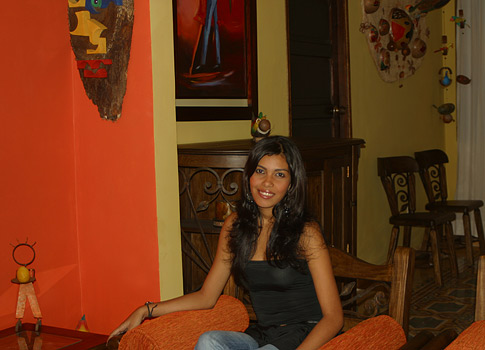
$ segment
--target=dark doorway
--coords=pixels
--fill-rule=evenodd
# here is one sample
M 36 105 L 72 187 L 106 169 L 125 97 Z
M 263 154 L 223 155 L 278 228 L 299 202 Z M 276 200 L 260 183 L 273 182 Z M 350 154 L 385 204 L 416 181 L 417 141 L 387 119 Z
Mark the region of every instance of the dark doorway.
M 292 136 L 299 137 L 320 137 L 324 138 L 333 137 L 342 138 L 351 137 L 349 64 L 348 55 L 348 35 L 347 0 L 287 0 L 288 45 L 290 81 L 290 107 L 291 129 Z

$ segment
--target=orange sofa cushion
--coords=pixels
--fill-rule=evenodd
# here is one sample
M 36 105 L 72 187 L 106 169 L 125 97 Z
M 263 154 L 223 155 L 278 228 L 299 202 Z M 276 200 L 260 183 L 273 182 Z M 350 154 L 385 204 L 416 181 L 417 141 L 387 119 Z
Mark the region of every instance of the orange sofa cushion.
M 243 331 L 249 326 L 249 318 L 245 306 L 237 299 L 223 294 L 219 299 L 214 308 L 206 310 L 183 311 L 168 314 L 144 323 L 128 332 L 122 337 L 119 348 L 120 350 L 147 349 L 154 349 L 193 350 L 200 335 L 207 331 L 214 330 Z
M 334 338 L 318 350 L 389 350 L 398 349 L 406 343 L 406 337 L 401 325 L 392 318 L 386 315 L 382 315 L 368 319 L 358 324 L 344 333 Z
M 449 346 L 444 349 L 448 350 L 480 350 L 485 348 L 485 320 L 480 321 L 476 321 L 461 333 Z

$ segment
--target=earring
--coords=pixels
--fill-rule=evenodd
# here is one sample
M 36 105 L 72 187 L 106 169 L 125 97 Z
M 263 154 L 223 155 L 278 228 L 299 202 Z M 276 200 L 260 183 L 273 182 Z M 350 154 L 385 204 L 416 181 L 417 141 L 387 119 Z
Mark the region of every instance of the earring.
M 246 197 L 247 202 L 251 204 L 255 202 L 254 201 L 249 193 L 248 194 L 247 192 Z
M 289 216 L 289 208 L 285 205 L 283 209 L 284 214 L 285 216 Z

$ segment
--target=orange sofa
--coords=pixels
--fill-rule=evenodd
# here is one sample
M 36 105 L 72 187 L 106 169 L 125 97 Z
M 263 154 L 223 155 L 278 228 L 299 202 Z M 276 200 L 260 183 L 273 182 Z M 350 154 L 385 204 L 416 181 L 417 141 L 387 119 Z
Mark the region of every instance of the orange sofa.
M 207 310 L 186 311 L 169 314 L 146 322 L 125 334 L 118 345 L 120 350 L 132 350 L 136 349 L 151 350 L 159 349 L 182 350 L 192 350 L 201 334 L 206 331 L 216 329 L 221 330 L 244 331 L 250 323 L 247 311 L 242 302 L 232 296 L 222 295 L 213 309 Z M 320 350 L 380 350 L 387 350 L 398 349 L 406 343 L 406 337 L 401 325 L 389 316 L 378 316 L 360 323 L 356 326 L 324 345 Z
M 449 345 L 444 350 L 481 350 L 485 349 L 485 319 L 480 321 L 476 321 L 466 329 Z
M 392 264 L 386 265 L 375 265 L 365 262 L 337 249 L 329 247 L 334 273 L 337 279 L 341 278 L 373 281 L 371 288 L 384 283 L 390 285 L 388 304 L 389 316 L 377 316 L 358 323 L 363 319 L 351 313 L 345 316 L 344 333 L 324 345 L 320 350 L 344 349 L 371 350 L 387 350 L 398 349 L 406 344 L 409 316 L 409 305 L 414 267 L 414 252 L 411 248 L 397 247 Z M 221 330 L 244 331 L 249 325 L 248 311 L 242 302 L 237 298 L 232 297 L 240 294 L 235 287 L 232 277 L 214 308 L 209 310 L 184 311 L 165 315 L 155 319 L 148 321 L 128 332 L 122 337 L 116 337 L 110 340 L 109 349 L 131 349 L 165 349 L 178 350 L 193 349 L 200 335 L 206 331 L 213 330 Z M 354 298 L 346 298 L 356 304 L 359 294 L 366 298 L 376 293 L 371 291 L 366 294 L 365 289 L 357 291 Z

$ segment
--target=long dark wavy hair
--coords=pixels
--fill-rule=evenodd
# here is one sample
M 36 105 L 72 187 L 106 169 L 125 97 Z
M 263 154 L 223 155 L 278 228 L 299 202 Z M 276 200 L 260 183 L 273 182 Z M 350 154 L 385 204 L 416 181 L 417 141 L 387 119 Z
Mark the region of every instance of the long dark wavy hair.
M 302 270 L 304 263 L 299 245 L 300 239 L 306 223 L 313 220 L 307 211 L 305 203 L 306 185 L 306 173 L 301 155 L 296 145 L 289 138 L 281 136 L 269 136 L 257 142 L 250 152 L 244 169 L 242 183 L 242 198 L 237 204 L 237 217 L 230 232 L 229 245 L 232 257 L 232 272 L 237 283 L 245 285 L 244 267 L 254 254 L 257 240 L 261 230 L 260 225 L 262 218 L 258 207 L 252 197 L 250 186 L 250 179 L 262 158 L 268 155 L 284 155 L 288 164 L 291 177 L 291 181 L 288 191 L 282 200 L 273 207 L 273 215 L 275 220 L 266 249 L 266 258 L 269 263 L 281 267 L 290 266 Z

